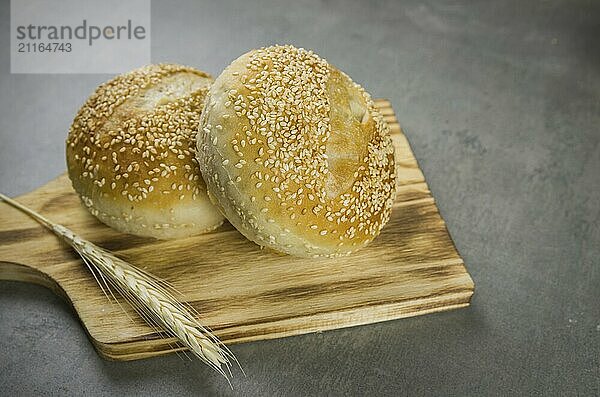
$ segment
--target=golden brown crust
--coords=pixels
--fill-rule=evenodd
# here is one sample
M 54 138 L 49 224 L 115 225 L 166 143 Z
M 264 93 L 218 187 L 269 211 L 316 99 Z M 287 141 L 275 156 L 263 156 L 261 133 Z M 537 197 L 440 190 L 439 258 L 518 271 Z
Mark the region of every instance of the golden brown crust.
M 212 229 L 221 224 L 222 218 L 210 204 L 206 194 L 206 187 L 201 177 L 195 155 L 195 138 L 201 110 L 212 79 L 208 74 L 186 66 L 162 64 L 147 66 L 119 76 L 100 86 L 81 108 L 74 120 L 67 139 L 67 166 L 73 185 L 90 211 L 104 222 L 122 231 L 160 238 L 182 237 Z
M 374 107 L 369 95 L 346 75 L 310 51 L 287 46 L 275 46 L 249 52 L 236 60 L 216 79 L 208 95 L 198 139 L 200 166 L 211 196 L 232 224 L 251 240 L 279 251 L 301 256 L 332 256 L 348 254 L 371 241 L 389 219 L 395 188 L 394 155 L 388 127 Z

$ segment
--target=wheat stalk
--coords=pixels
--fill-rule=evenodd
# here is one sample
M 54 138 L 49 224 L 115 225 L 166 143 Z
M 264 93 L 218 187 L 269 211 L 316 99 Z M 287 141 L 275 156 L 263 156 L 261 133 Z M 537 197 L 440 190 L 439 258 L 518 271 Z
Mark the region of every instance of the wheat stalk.
M 107 297 L 107 291 L 113 296 L 111 288 L 119 292 L 133 307 L 151 327 L 158 331 L 160 326 L 169 335 L 176 338 L 197 357 L 229 380 L 231 360 L 238 361 L 224 344 L 206 328 L 197 321 L 194 314 L 198 315 L 192 308 L 179 302 L 174 296 L 175 290 L 165 282 L 115 256 L 108 251 L 80 237 L 64 226 L 54 223 L 36 212 L 0 193 L 0 199 L 30 216 L 52 231 L 74 249 L 80 256 Z

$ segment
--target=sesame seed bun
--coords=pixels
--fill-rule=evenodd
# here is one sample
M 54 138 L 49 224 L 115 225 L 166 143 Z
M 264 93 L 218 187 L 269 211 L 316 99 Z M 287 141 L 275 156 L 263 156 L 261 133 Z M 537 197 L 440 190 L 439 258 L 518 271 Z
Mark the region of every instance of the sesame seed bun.
M 195 155 L 195 141 L 201 110 L 212 79 L 208 74 L 191 68 L 177 65 L 162 64 L 148 66 L 120 75 L 97 88 L 79 111 L 73 122 L 67 139 L 66 152 L 68 171 L 73 186 L 90 212 L 106 224 L 122 232 L 162 239 L 185 237 L 214 229 L 222 223 L 223 218 L 207 197 L 205 184 L 201 177 Z
M 388 126 L 375 108 L 370 96 L 345 74 L 310 51 L 289 46 L 275 46 L 247 52 L 229 65 L 211 86 L 201 118 L 197 156 L 210 196 L 233 225 L 248 238 L 260 245 L 297 256 L 309 257 L 346 255 L 364 246 L 374 239 L 389 219 L 394 196 L 395 181 L 393 148 Z

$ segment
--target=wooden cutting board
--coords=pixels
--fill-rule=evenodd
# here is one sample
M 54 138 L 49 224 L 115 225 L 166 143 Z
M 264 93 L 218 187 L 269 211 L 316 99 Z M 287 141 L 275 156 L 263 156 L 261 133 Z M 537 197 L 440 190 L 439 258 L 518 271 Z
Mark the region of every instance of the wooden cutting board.
M 273 338 L 371 323 L 468 306 L 474 285 L 453 243 L 408 143 L 387 100 L 375 102 L 390 124 L 396 149 L 398 184 L 397 200 L 389 223 L 371 245 L 349 257 L 336 259 L 304 259 L 281 255 L 259 247 L 246 239 L 227 223 L 213 233 L 174 241 L 158 241 L 119 233 L 100 223 L 84 209 L 65 175 L 30 193 L 20 196 L 18 200 L 53 221 L 64 225 L 101 247 L 111 250 L 131 263 L 169 281 L 201 315 L 201 322 L 210 327 L 225 344 Z M 25 281 L 44 285 L 62 295 L 71 303 L 99 353 L 108 359 L 129 360 L 158 355 L 180 349 L 171 338 L 165 338 L 148 327 L 127 304 L 123 304 L 127 314 L 117 304 L 109 302 L 75 253 L 51 233 L 26 216 L 4 203 L 0 203 L 0 279 Z

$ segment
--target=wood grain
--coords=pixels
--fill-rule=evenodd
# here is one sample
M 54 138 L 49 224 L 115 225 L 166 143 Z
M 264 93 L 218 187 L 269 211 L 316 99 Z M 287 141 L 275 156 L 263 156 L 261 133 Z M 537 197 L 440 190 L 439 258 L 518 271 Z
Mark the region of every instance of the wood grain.
M 397 160 L 398 194 L 391 220 L 382 233 L 371 245 L 348 258 L 318 259 L 295 258 L 260 249 L 228 224 L 209 234 L 175 241 L 161 241 L 121 234 L 100 223 L 82 207 L 65 174 L 34 191 L 19 197 L 19 201 L 54 221 L 63 224 L 96 244 L 112 251 L 135 265 L 171 282 L 202 316 L 201 322 L 211 328 L 226 344 L 273 338 L 371 323 L 467 306 L 475 287 L 451 239 L 413 154 L 388 101 L 378 99 L 376 103 L 392 128 Z M 156 334 L 125 304 L 126 313 L 117 305 L 108 301 L 75 253 L 31 219 L 4 203 L 0 203 L 0 279 L 27 281 L 47 286 L 63 296 L 71 303 L 99 353 L 108 359 L 127 360 L 159 355 L 180 349 L 173 339 Z

